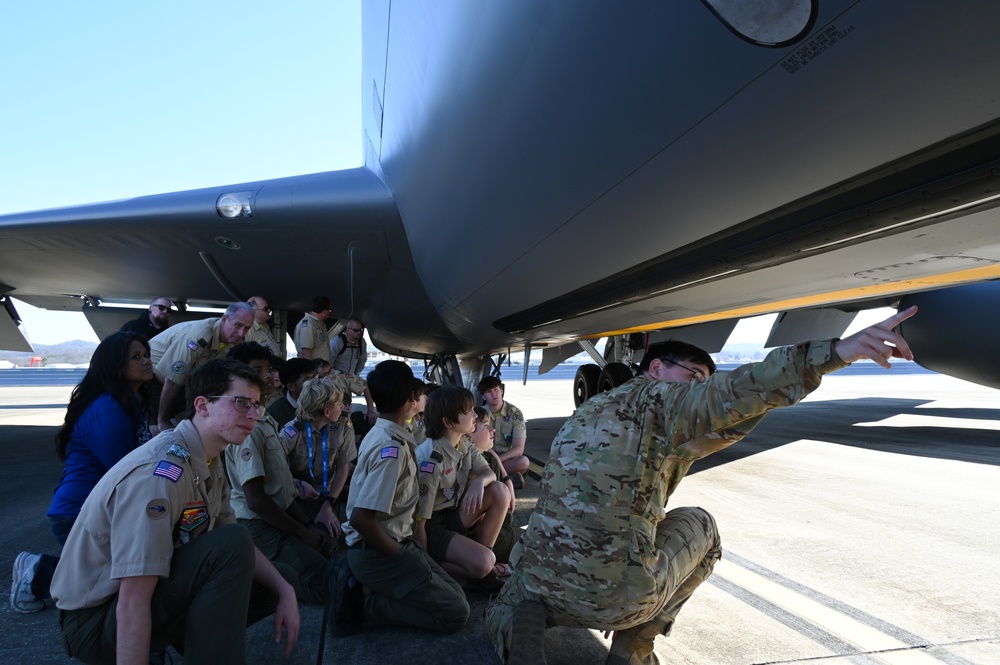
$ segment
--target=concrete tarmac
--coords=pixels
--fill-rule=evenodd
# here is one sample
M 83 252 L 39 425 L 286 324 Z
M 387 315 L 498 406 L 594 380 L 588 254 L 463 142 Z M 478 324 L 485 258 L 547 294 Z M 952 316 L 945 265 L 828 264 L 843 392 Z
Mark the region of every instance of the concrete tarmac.
M 894 375 L 891 371 L 875 376 L 829 376 L 819 391 L 798 406 L 773 413 L 744 441 L 697 464 L 671 500 L 671 506 L 699 505 L 716 516 L 725 552 L 711 579 L 688 601 L 670 637 L 656 640 L 660 662 L 708 665 L 791 663 L 855 664 L 932 663 L 959 665 L 1000 663 L 1000 469 L 1000 407 L 997 392 L 943 376 Z M 0 502 L 0 564 L 8 571 L 18 551 L 57 552 L 44 515 L 61 467 L 52 451 L 52 436 L 63 415 L 71 387 L 0 388 Z M 480 621 L 486 598 L 470 596 L 473 612 L 465 631 L 450 637 L 400 629 L 370 628 L 357 637 L 325 640 L 324 663 L 373 663 L 403 659 L 411 663 L 497 663 Z M 6 602 L 0 612 L 0 662 L 27 665 L 69 662 L 60 647 L 54 607 L 29 615 L 16 614 Z M 506 394 L 528 417 L 529 455 L 543 462 L 554 435 L 572 409 L 569 381 L 534 381 L 523 387 L 511 379 Z M 268 619 L 249 630 L 249 663 L 316 663 L 321 630 L 322 608 L 303 605 L 300 643 L 287 661 L 273 643 Z M 603 663 L 609 642 L 594 631 L 551 627 L 545 635 L 549 665 Z M 539 492 L 536 479 L 518 495 L 518 522 L 524 524 Z

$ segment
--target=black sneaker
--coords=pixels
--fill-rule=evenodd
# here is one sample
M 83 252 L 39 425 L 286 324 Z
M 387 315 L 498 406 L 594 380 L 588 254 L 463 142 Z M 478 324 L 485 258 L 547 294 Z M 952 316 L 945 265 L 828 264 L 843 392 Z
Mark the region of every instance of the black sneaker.
M 342 555 L 335 555 L 330 561 L 327 571 L 328 602 L 331 607 L 329 619 L 329 628 L 331 635 L 337 637 L 350 636 L 358 633 L 362 630 L 364 617 L 362 585 L 351 573 L 346 557 Z
M 518 472 L 509 475 L 514 489 L 516 490 L 520 490 L 524 488 L 525 478 L 523 474 Z
M 466 590 L 491 595 L 497 594 L 502 588 L 506 580 L 497 576 L 495 572 L 490 571 L 486 576 L 480 579 L 472 579 L 466 580 L 465 587 Z

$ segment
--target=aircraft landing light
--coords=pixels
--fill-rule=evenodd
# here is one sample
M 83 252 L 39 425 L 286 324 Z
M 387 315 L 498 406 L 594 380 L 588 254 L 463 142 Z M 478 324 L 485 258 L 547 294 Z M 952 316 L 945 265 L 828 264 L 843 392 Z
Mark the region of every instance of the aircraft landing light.
M 857 427 L 889 427 L 906 428 L 921 427 L 926 428 L 931 427 L 957 429 L 971 429 L 1000 431 L 1000 421 L 994 420 L 972 419 L 938 416 L 931 416 L 904 414 L 899 414 L 879 421 L 854 423 Z
M 216 208 L 219 215 L 224 218 L 248 218 L 253 216 L 251 201 L 254 191 L 242 191 L 240 192 L 230 192 L 220 195 L 217 201 Z

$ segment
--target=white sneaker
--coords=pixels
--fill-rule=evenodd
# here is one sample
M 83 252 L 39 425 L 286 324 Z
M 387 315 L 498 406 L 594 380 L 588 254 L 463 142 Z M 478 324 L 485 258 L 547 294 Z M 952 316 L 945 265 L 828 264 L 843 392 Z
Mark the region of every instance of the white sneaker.
M 17 612 L 26 613 L 33 613 L 44 609 L 45 603 L 43 599 L 36 598 L 31 590 L 31 584 L 35 576 L 42 555 L 22 551 L 16 558 L 13 565 L 11 594 L 10 599 L 12 608 Z

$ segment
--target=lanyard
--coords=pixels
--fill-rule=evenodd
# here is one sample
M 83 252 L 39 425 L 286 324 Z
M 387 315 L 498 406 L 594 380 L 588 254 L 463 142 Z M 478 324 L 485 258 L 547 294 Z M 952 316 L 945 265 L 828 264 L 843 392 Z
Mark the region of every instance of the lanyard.
M 325 427 L 320 430 L 321 436 L 321 440 L 323 467 L 323 495 L 328 491 L 328 472 L 329 464 L 328 441 L 328 428 Z M 314 466 L 314 445 L 311 423 L 307 422 L 305 424 L 308 443 L 308 463 L 310 476 L 315 482 L 315 477 L 313 472 Z

